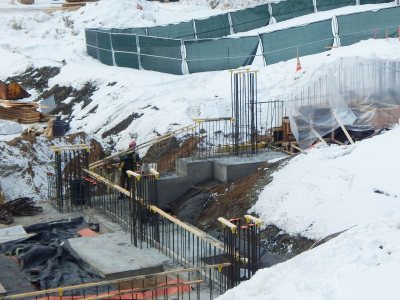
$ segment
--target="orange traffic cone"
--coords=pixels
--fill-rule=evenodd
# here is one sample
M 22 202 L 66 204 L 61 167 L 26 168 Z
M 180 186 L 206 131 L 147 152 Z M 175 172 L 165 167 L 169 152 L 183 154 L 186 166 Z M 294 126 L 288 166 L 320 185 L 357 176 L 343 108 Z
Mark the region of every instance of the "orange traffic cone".
M 302 70 L 302 68 L 299 57 L 299 52 L 297 47 L 297 57 L 296 72 L 297 72 L 301 70 Z

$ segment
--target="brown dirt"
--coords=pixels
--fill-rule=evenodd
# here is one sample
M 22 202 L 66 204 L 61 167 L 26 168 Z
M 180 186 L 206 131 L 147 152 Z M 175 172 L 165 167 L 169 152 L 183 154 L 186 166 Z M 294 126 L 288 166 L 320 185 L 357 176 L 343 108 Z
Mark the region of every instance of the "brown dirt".
M 133 113 L 132 114 L 117 124 L 117 125 L 110 129 L 106 131 L 102 134 L 102 138 L 105 138 L 111 135 L 115 135 L 124 130 L 128 128 L 128 127 L 132 122 L 132 121 L 137 119 L 141 117 L 144 114 Z
M 56 67 L 43 67 L 37 69 L 31 68 L 27 69 L 23 74 L 7 78 L 6 82 L 14 81 L 20 84 L 23 88 L 28 89 L 35 89 L 41 92 L 48 88 L 48 83 L 49 79 L 54 77 L 60 73 L 60 68 Z
M 226 187 L 228 190 L 216 196 L 206 209 L 202 213 L 200 216 L 198 225 L 205 230 L 210 230 L 220 226 L 219 222 L 217 221 L 218 217 L 223 217 L 227 219 L 241 217 L 246 214 L 259 197 L 257 191 L 263 187 L 263 180 L 259 180 L 267 174 L 262 166 L 258 171 Z
M 255 204 L 262 189 L 271 182 L 273 173 L 282 167 L 287 163 L 288 159 L 260 167 L 258 171 L 230 185 L 220 186 L 214 191 L 217 195 L 210 200 L 205 208 L 200 215 L 196 224 L 199 228 L 216 236 L 221 236 L 222 230 L 221 224 L 217 221 L 218 217 L 223 217 L 227 219 L 241 217 L 248 213 L 249 209 Z M 270 252 L 289 258 L 307 250 L 312 246 L 315 241 L 306 238 L 300 235 L 290 235 L 273 225 L 268 225 L 261 233 L 263 247 Z
M 153 162 L 157 162 L 157 167 L 159 172 L 167 172 L 175 170 L 175 164 L 177 158 L 189 157 L 197 148 L 198 141 L 198 137 L 188 137 L 179 145 L 180 143 L 176 137 L 172 137 L 168 139 L 155 144 L 150 147 L 146 155 L 143 159 L 144 161 Z

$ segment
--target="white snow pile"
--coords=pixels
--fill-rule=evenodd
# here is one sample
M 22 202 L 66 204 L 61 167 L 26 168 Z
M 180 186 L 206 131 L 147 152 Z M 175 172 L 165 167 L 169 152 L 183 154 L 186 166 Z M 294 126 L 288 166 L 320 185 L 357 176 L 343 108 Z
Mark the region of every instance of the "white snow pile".
M 315 239 L 319 239 L 375 218 L 380 215 L 388 217 L 400 212 L 400 186 L 398 182 L 400 158 L 398 152 L 400 145 L 400 125 L 392 130 L 378 136 L 358 142 L 353 146 L 341 146 L 335 145 L 322 147 L 310 150 L 307 154 L 301 154 L 294 158 L 284 167 L 273 175 L 273 180 L 261 193 L 258 200 L 252 209 L 253 212 L 258 213 L 267 224 L 273 224 L 291 234 L 298 234 Z
M 0 135 L 12 135 L 20 133 L 22 133 L 23 129 L 23 126 L 16 122 L 4 120 L 0 119 Z
M 366 300 L 386 299 L 385 300 L 398 299 L 400 294 L 400 287 L 397 276 L 400 263 L 400 213 L 394 213 L 389 216 L 377 218 L 349 230 L 338 237 L 312 250 L 301 254 L 290 260 L 272 267 L 258 271 L 251 279 L 228 291 L 217 300 L 261 299 L 282 300 L 294 299 L 299 300 L 330 300 L 334 299 L 347 300 L 361 299 Z

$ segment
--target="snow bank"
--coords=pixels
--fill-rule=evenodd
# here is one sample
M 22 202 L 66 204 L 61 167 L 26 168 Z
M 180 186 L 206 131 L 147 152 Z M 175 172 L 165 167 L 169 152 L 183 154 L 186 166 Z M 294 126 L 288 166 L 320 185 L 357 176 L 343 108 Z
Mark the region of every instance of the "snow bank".
M 225 293 L 219 300 L 259 299 L 284 300 L 290 299 L 303 300 L 329 300 L 333 299 L 348 300 L 358 299 L 369 300 L 383 299 L 388 300 L 397 299 L 400 292 L 400 286 L 397 279 L 398 267 L 400 263 L 400 244 L 398 240 L 400 233 L 400 214 L 397 213 L 387 217 L 379 218 L 349 230 L 338 237 L 312 250 L 302 254 L 290 260 L 270 268 L 258 271 L 250 280 Z
M 340 146 L 334 145 L 311 150 L 306 154 L 299 155 L 290 161 L 287 166 L 276 172 L 273 176 L 273 180 L 262 192 L 252 211 L 259 214 L 266 223 L 275 225 L 292 234 L 299 233 L 307 237 L 317 239 L 335 233 L 380 216 L 388 217 L 400 211 L 400 186 L 396 179 L 399 175 L 399 167 L 400 159 L 398 153 L 400 145 L 400 125 L 394 129 L 378 136 L 358 142 L 353 146 Z
M 0 119 L 0 135 L 12 135 L 20 133 L 22 133 L 23 129 L 23 126 L 16 122 L 10 121 L 8 121 Z

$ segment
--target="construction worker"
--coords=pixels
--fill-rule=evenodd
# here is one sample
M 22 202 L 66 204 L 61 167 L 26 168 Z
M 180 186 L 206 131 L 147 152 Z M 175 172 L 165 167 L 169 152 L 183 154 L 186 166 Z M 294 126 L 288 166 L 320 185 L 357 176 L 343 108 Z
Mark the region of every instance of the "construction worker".
M 127 175 L 126 171 L 130 170 L 131 171 L 136 171 L 139 165 L 140 166 L 142 162 L 142 161 L 138 153 L 136 151 L 122 156 L 120 158 L 119 170 L 121 171 L 120 182 L 120 186 L 128 190 L 129 192 L 130 188 L 130 182 Z M 129 143 L 129 150 L 135 150 L 136 148 L 136 142 L 137 141 L 133 140 Z

